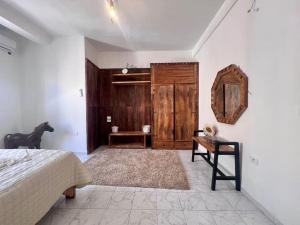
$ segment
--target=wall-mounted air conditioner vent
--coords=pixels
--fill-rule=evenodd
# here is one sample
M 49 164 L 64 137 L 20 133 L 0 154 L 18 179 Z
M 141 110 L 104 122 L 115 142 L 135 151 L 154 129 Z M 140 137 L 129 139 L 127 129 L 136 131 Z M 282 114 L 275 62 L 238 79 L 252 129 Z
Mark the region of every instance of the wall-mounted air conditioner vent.
M 8 53 L 10 55 L 16 52 L 16 42 L 0 34 L 0 50 L 4 51 Z

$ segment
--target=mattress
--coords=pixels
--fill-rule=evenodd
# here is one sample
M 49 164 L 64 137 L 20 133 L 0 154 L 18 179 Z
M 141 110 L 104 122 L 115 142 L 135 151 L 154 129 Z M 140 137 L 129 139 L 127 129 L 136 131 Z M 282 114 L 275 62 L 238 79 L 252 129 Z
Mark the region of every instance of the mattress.
M 91 182 L 91 176 L 87 170 L 76 156 L 71 152 L 56 150 L 24 149 L 0 149 L 0 225 L 32 225 L 37 223 L 47 212 L 62 194 L 67 189 L 73 186 L 81 187 Z

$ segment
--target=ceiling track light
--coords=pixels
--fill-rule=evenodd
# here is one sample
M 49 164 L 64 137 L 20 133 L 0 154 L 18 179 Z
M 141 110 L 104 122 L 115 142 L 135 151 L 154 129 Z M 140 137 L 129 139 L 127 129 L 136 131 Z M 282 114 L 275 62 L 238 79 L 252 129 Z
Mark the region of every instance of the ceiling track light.
M 247 12 L 249 13 L 254 12 L 258 12 L 259 10 L 258 6 L 257 8 L 256 5 L 256 0 L 253 0 L 252 3 L 251 7 Z
M 112 0 L 107 0 L 108 8 L 108 10 L 111 20 L 112 23 L 116 22 L 117 18 L 117 15 L 115 6 L 115 2 Z

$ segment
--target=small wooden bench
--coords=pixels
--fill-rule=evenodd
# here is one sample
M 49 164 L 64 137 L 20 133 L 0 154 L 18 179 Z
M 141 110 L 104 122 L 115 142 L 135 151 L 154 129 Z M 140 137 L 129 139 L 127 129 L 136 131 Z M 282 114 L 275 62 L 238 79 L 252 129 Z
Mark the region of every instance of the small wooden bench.
M 207 163 L 213 167 L 212 178 L 211 189 L 215 191 L 216 184 L 216 180 L 235 180 L 236 186 L 236 190 L 240 191 L 241 187 L 240 170 L 239 142 L 232 142 L 216 140 L 212 140 L 211 138 L 204 136 L 199 136 L 199 133 L 203 133 L 203 129 L 194 131 L 193 141 L 192 158 L 193 163 L 195 155 L 199 155 L 203 157 Z M 235 155 L 235 176 L 226 176 L 218 167 L 218 159 L 220 155 Z M 198 148 L 198 144 L 202 145 L 208 151 L 205 153 L 195 152 Z M 210 159 L 210 154 L 212 153 L 214 154 L 214 158 L 213 163 Z M 221 175 L 217 177 L 217 173 Z
M 151 133 L 145 133 L 142 131 L 120 131 L 118 132 L 109 134 L 109 147 L 112 148 L 146 148 L 147 138 L 147 136 L 151 136 Z M 141 143 L 137 143 L 119 144 L 113 144 L 112 141 L 113 137 L 143 137 L 143 142 Z

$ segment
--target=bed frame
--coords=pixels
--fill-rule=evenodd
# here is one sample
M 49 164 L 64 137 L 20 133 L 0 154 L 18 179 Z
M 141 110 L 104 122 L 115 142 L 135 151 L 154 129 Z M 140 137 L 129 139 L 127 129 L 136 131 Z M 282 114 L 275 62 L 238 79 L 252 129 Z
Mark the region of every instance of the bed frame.
M 74 199 L 76 196 L 76 186 L 73 186 L 69 188 L 65 191 L 64 191 L 63 195 L 64 194 L 67 199 Z

